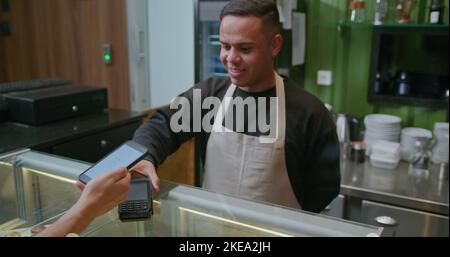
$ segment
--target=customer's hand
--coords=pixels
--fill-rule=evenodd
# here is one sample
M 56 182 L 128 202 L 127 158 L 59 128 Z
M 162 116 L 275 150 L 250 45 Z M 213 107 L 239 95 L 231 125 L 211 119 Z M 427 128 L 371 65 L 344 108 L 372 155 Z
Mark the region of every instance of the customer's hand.
M 85 185 L 77 181 L 77 186 L 84 191 L 83 192 L 80 198 L 73 208 L 86 217 L 93 218 L 105 213 L 113 208 L 125 200 L 128 194 L 130 187 L 130 183 L 131 177 L 126 168 L 118 168 L 102 176 L 92 180 Z
M 150 178 L 153 188 L 157 194 L 160 190 L 160 181 L 156 173 L 156 169 L 152 162 L 146 160 L 142 160 L 133 167 L 131 169 L 132 173 L 134 171 L 147 177 Z
M 93 180 L 84 185 L 80 181 L 75 184 L 83 191 L 79 199 L 64 215 L 48 228 L 36 235 L 37 236 L 65 236 L 70 233 L 81 233 L 96 217 L 105 213 L 113 208 L 126 199 L 130 186 L 130 175 L 126 168 L 119 168 Z

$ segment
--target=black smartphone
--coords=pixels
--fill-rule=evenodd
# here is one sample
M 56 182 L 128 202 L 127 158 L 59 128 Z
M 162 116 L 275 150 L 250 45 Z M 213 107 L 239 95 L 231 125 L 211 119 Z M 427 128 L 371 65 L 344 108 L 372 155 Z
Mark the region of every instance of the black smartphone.
M 153 213 L 153 209 L 152 188 L 151 183 L 149 179 L 137 179 L 131 181 L 130 189 L 126 200 L 118 205 L 118 209 L 119 219 L 124 222 L 131 221 L 139 221 L 146 220 L 150 219 Z
M 148 152 L 147 148 L 135 142 L 131 141 L 127 141 L 102 159 L 89 168 L 85 171 L 79 176 L 79 180 L 85 184 L 86 184 L 91 180 L 117 168 L 121 167 L 125 167 L 129 169 L 146 156 Z

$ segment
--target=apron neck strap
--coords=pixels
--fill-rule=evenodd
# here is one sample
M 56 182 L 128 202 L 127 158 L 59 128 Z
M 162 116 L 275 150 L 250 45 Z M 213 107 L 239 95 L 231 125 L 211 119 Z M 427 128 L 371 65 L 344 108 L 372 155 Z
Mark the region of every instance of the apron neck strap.
M 283 78 L 274 71 L 275 79 L 277 104 L 276 113 L 277 120 L 276 121 L 276 136 L 275 138 L 260 136 L 260 143 L 275 143 L 277 147 L 284 147 L 285 135 L 286 122 L 285 97 L 285 90 Z M 237 86 L 231 83 L 223 99 L 216 116 L 213 127 L 213 132 L 233 132 L 228 129 L 223 127 L 223 120 L 229 107 L 232 98 Z

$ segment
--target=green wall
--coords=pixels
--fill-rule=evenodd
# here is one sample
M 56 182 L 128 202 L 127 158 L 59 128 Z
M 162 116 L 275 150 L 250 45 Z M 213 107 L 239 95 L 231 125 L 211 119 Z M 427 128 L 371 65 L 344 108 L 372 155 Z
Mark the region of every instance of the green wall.
M 348 0 L 298 0 L 298 10 L 307 12 L 307 36 L 306 65 L 294 67 L 289 67 L 291 44 L 290 31 L 284 31 L 286 45 L 277 62 L 277 67 L 288 67 L 290 68 L 290 77 L 302 85 L 310 92 L 317 96 L 323 101 L 332 105 L 334 112 L 342 112 L 352 114 L 361 118 L 370 113 L 383 113 L 397 115 L 403 118 L 403 126 L 414 126 L 432 129 L 435 122 L 448 120 L 448 109 L 428 108 L 398 105 L 378 104 L 369 104 L 367 100 L 372 41 L 372 29 L 369 25 L 344 26 L 338 31 L 338 24 L 348 16 Z M 428 15 L 428 0 L 418 0 L 417 6 L 413 14 L 413 19 L 419 23 L 424 23 Z M 320 86 L 316 84 L 317 70 L 333 70 L 333 85 L 329 87 Z M 367 18 L 370 22 L 373 18 L 375 7 L 375 0 L 366 0 L 367 8 Z M 445 23 L 448 24 L 449 0 L 445 0 Z M 390 13 L 394 12 L 395 0 L 390 0 Z M 393 15 L 388 18 L 392 21 Z

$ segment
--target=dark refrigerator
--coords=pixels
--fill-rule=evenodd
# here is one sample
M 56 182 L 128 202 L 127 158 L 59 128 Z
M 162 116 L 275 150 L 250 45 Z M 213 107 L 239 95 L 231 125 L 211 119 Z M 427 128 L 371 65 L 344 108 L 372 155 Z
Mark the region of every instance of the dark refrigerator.
M 219 0 L 196 0 L 195 33 L 196 65 L 196 73 L 195 78 L 197 83 L 210 77 L 219 77 L 228 76 L 220 60 L 220 54 L 221 46 L 219 37 L 220 17 L 220 13 L 222 9 L 229 1 Z

